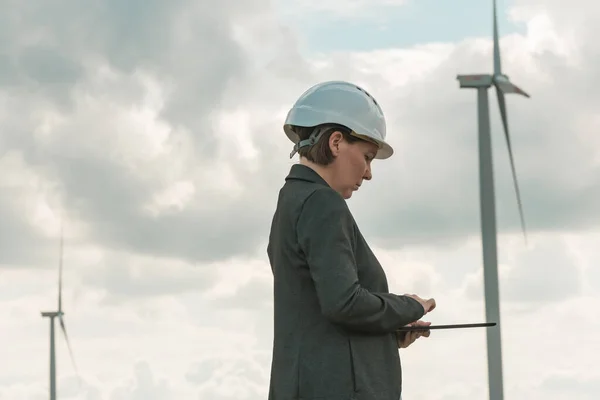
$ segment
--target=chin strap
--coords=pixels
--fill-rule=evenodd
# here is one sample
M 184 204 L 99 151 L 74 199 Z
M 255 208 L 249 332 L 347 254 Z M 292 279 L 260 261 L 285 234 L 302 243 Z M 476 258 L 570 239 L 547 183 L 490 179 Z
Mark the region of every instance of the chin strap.
M 304 147 L 311 146 L 317 143 L 323 134 L 325 132 L 332 127 L 322 127 L 314 130 L 311 134 L 308 139 L 303 140 L 295 144 L 291 153 L 290 154 L 290 159 L 297 153 L 299 149 Z

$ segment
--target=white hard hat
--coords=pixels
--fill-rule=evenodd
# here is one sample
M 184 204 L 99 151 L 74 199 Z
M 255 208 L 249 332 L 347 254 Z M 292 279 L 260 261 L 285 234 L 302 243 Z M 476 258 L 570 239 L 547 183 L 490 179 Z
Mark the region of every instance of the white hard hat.
M 284 131 L 289 139 L 295 144 L 294 151 L 291 156 L 301 147 L 314 144 L 319 139 L 311 138 L 300 142 L 299 136 L 292 130 L 292 126 L 311 127 L 323 124 L 338 124 L 346 127 L 352 131 L 352 135 L 376 144 L 380 147 L 375 158 L 382 159 L 389 158 L 393 153 L 392 147 L 385 141 L 386 133 L 386 123 L 382 110 L 374 98 L 363 89 L 356 85 L 345 81 L 329 81 L 314 85 L 301 95 L 288 113 L 284 126 Z

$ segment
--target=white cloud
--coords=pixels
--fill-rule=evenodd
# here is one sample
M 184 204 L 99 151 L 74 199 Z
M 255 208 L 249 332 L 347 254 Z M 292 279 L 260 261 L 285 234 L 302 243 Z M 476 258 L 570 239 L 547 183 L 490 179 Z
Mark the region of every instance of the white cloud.
M 5 316 L 0 342 L 10 344 L 0 368 L 0 399 L 47 398 L 48 325 L 38 312 L 56 304 L 59 216 L 66 214 L 64 301 L 67 325 L 83 383 L 78 386 L 63 339 L 58 335 L 59 393 L 74 399 L 198 398 L 255 400 L 266 397 L 272 339 L 271 271 L 266 261 L 265 242 L 277 192 L 292 162 L 287 157 L 292 146 L 280 129 L 287 108 L 311 83 L 327 79 L 348 79 L 364 85 L 379 99 L 389 120 L 389 137 L 397 152 L 392 159 L 374 165 L 375 178 L 349 201 L 362 230 L 383 263 L 392 291 L 436 297 L 439 307 L 426 318 L 437 323 L 482 321 L 484 317 L 479 227 L 474 93 L 458 90 L 455 74 L 490 70 L 491 41 L 425 44 L 408 49 L 330 55 L 306 60 L 297 52 L 298 41 L 265 2 L 144 3 L 143 11 L 125 5 L 82 8 L 75 2 L 64 2 L 62 7 L 39 8 L 11 5 L 11 16 L 0 27 L 0 51 L 8 62 L 0 64 L 0 265 L 0 314 Z M 496 108 L 492 107 L 497 187 L 505 368 L 507 397 L 550 400 L 593 397 L 599 384 L 594 365 L 600 321 L 592 311 L 600 302 L 598 256 L 600 145 L 596 134 L 598 97 L 593 89 L 599 63 L 594 24 L 584 24 L 600 11 L 594 4 L 579 0 L 567 7 L 556 1 L 519 0 L 510 15 L 528 23 L 527 33 L 502 38 L 504 70 L 532 94 L 532 100 L 509 98 L 509 116 L 532 246 L 525 247 L 518 229 L 517 210 Z M 484 398 L 487 392 L 484 330 L 442 331 L 402 352 L 406 399 L 443 399 Z M 336 10 L 334 2 L 319 2 L 334 12 L 361 13 L 366 3 L 358 1 Z M 52 23 L 39 25 L 40 15 Z
M 357 18 L 364 17 L 365 13 L 372 13 L 374 9 L 381 10 L 381 8 L 403 6 L 411 0 L 316 0 L 300 0 L 296 1 L 280 0 L 277 2 L 285 14 L 293 15 L 302 14 L 330 13 L 330 17 Z

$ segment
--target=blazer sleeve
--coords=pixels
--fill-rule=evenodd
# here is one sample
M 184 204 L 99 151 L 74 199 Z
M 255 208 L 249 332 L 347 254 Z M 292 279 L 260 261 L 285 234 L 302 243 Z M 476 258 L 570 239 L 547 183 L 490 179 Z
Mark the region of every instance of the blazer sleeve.
M 322 188 L 312 193 L 304 203 L 297 223 L 297 233 L 300 246 L 306 257 L 312 279 L 313 279 L 322 313 L 331 321 L 351 330 L 377 334 L 392 333 L 397 329 L 424 316 L 424 309 L 419 302 L 409 297 L 388 293 L 371 292 L 362 287 L 359 282 L 353 248 L 354 234 L 354 220 L 343 198 L 336 192 L 329 188 Z

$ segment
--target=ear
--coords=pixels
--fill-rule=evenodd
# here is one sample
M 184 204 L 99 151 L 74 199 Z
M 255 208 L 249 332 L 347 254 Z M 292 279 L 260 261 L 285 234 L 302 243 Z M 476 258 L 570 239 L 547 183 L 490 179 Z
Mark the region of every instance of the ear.
M 337 131 L 336 131 L 331 134 L 331 135 L 329 139 L 329 146 L 331 151 L 334 156 L 337 156 L 339 153 L 339 147 L 342 142 L 344 138 L 341 132 Z

